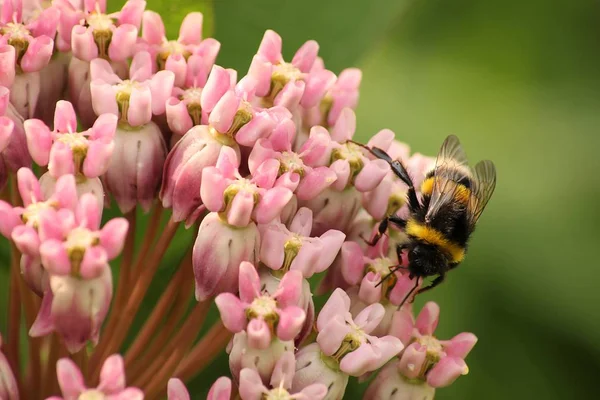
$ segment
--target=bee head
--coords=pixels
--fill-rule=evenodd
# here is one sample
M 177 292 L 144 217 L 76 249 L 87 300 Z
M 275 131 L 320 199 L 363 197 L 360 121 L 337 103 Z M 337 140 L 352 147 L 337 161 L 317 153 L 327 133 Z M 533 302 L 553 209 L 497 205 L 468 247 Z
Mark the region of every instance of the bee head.
M 415 276 L 427 276 L 434 275 L 447 270 L 448 264 L 448 260 L 445 254 L 439 250 L 436 246 L 428 244 L 417 243 L 408 250 L 409 271 Z

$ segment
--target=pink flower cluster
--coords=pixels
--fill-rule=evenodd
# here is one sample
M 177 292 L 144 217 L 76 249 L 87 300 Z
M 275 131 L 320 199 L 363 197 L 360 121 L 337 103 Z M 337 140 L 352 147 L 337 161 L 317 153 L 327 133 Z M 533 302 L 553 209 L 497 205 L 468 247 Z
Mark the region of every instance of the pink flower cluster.
M 379 221 L 391 215 L 406 215 L 406 186 L 394 175 L 386 161 L 375 158 L 354 141 L 361 70 L 350 68 L 337 75 L 326 69 L 316 41 L 307 41 L 288 62 L 282 55 L 282 38 L 268 29 L 245 76 L 215 64 L 221 45 L 215 38 L 202 38 L 202 13 L 191 13 L 183 20 L 177 40 L 168 40 L 160 14 L 146 10 L 144 0 L 128 0 L 119 12 L 106 14 L 106 0 L 56 0 L 42 3 L 20 0 L 3 0 L 0 16 L 0 185 L 5 191 L 0 204 L 0 233 L 13 243 L 11 296 L 22 301 L 26 321 L 20 322 L 21 303 L 10 313 L 9 343 L 0 350 L 0 399 L 24 398 L 133 400 L 167 395 L 170 400 L 190 400 L 184 381 L 201 371 L 192 355 L 212 351 L 211 343 L 194 342 L 209 303 L 215 301 L 221 318 L 213 326 L 226 339 L 231 377 L 217 380 L 207 396 L 212 400 L 226 400 L 237 392 L 242 400 L 281 399 L 342 399 L 349 380 L 377 374 L 367 390 L 367 399 L 386 399 L 396 391 L 402 398 L 433 398 L 433 392 L 469 372 L 464 359 L 478 339 L 466 332 L 447 341 L 434 337 L 440 307 L 428 302 L 415 320 L 411 304 L 403 302 L 416 282 L 397 265 L 406 265 L 406 254 L 397 250 L 407 235 L 393 226 L 376 246 L 368 245 Z M 195 239 L 174 278 L 174 290 L 167 289 L 132 346 L 125 352 L 121 346 L 139 306 L 180 223 L 194 232 Z M 403 162 L 418 188 L 434 160 L 411 151 L 385 128 L 367 142 Z M 23 322 L 29 334 L 29 358 L 41 364 L 21 375 L 16 341 Z M 184 317 L 193 275 L 196 309 L 186 318 L 176 319 L 178 301 Z M 122 253 L 118 286 L 113 300 L 113 271 L 110 263 Z M 317 292 L 329 297 L 319 310 L 313 299 L 314 277 L 322 277 Z M 25 381 L 43 373 L 59 383 L 28 386 Z M 103 220 L 103 211 L 112 204 L 124 216 Z M 134 223 L 153 209 L 145 224 Z M 143 243 L 136 255 L 136 231 Z M 125 373 L 130 374 L 133 387 L 126 386 Z M 169 221 L 161 226 L 161 215 L 168 215 Z

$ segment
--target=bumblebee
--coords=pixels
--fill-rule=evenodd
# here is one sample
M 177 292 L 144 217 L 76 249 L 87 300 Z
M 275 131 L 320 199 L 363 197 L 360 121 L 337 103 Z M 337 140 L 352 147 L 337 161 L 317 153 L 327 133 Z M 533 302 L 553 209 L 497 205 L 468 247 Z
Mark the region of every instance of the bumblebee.
M 381 149 L 362 146 L 375 156 L 388 162 L 394 174 L 408 186 L 407 197 L 409 217 L 404 219 L 391 215 L 382 220 L 375 236 L 368 244 L 373 246 L 387 230 L 389 224 L 395 225 L 406 233 L 408 241 L 397 246 L 396 251 L 400 262 L 402 251 L 407 250 L 408 266 L 394 266 L 388 275 L 383 278 L 379 285 L 399 269 L 408 269 L 410 279 L 417 277 L 415 285 L 402 301 L 401 306 L 417 288 L 424 278 L 436 276 L 430 284 L 416 291 L 415 296 L 431 289 L 443 282 L 447 272 L 457 267 L 464 260 L 469 239 L 475 228 L 477 222 L 494 191 L 496 182 L 496 172 L 494 164 L 490 160 L 481 161 L 472 168 L 468 167 L 467 158 L 456 136 L 450 135 L 444 142 L 438 154 L 434 169 L 428 172 L 421 186 L 421 200 L 417 195 L 413 182 L 402 162 L 393 159 Z

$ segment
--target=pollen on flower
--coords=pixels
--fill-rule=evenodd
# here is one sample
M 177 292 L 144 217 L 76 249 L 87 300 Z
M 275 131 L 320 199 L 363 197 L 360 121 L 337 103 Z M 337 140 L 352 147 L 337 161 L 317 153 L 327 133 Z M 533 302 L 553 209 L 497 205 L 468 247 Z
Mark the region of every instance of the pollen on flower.
M 350 142 L 347 142 L 332 151 L 331 161 L 342 160 L 346 160 L 350 166 L 351 172 L 351 176 L 354 177 L 361 171 L 364 166 L 363 153 L 360 147 L 355 144 Z
M 49 201 L 34 202 L 25 208 L 21 218 L 25 224 L 29 224 L 36 228 L 39 226 L 40 216 L 44 210 L 47 210 L 56 208 L 55 202 L 49 200 Z
M 247 314 L 250 320 L 252 318 L 261 317 L 265 320 L 276 319 L 277 317 L 276 308 L 277 310 L 277 303 L 275 299 L 270 296 L 266 295 L 262 295 L 254 299 L 250 305 L 247 310 Z
M 300 156 L 297 153 L 285 151 L 281 153 L 280 162 L 280 174 L 287 172 L 291 172 L 299 174 L 301 177 L 304 176 L 305 170 L 304 171 L 305 166 Z
M 87 390 L 79 395 L 78 400 L 105 400 L 106 398 L 105 394 L 98 390 L 93 389 L 91 390 Z

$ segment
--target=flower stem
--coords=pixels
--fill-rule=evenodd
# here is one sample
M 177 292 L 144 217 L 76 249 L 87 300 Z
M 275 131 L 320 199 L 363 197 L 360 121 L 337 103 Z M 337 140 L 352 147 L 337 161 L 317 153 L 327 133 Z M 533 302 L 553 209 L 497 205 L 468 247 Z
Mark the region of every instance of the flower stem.
M 166 339 L 172 331 L 168 327 L 177 323 L 185 311 L 190 297 L 187 288 L 183 289 L 186 284 L 193 288 L 191 276 L 191 252 L 188 252 L 182 261 L 179 267 L 140 331 L 138 333 L 136 338 L 127 351 L 124 358 L 127 370 L 127 376 L 131 379 L 137 375 L 134 371 L 146 369 L 148 357 L 152 354 L 157 347 L 162 348 Z M 167 321 L 163 321 L 168 314 Z
M 167 382 L 193 343 L 202 327 L 204 321 L 208 313 L 211 301 L 205 301 L 196 304 L 177 333 L 163 350 L 164 357 L 160 356 L 155 358 L 152 363 L 134 385 L 145 389 L 146 397 L 149 399 L 155 398 L 166 388 Z M 168 356 L 166 363 L 165 356 Z
M 26 380 L 32 382 L 39 382 L 41 378 L 41 371 L 40 348 L 42 338 L 35 338 L 27 335 L 28 343 L 28 359 Z M 27 286 L 21 277 L 19 277 L 19 286 L 21 302 L 23 306 L 26 325 L 27 329 L 31 328 L 34 322 L 39 306 L 38 298 Z M 30 394 L 33 399 L 39 397 L 38 388 L 34 385 L 29 385 L 26 389 L 30 390 Z M 11 243 L 12 253 L 19 255 L 18 249 Z
M 155 240 L 159 229 L 162 215 L 164 210 L 162 206 L 156 203 L 151 213 L 149 219 L 149 223 L 144 236 L 144 240 L 142 243 L 141 248 L 137 255 L 135 262 L 130 270 L 129 282 L 130 281 L 134 280 L 139 273 L 140 268 L 143 268 L 143 263 L 145 256 L 149 251 Z
M 100 370 L 101 362 L 110 355 L 119 350 L 122 343 L 126 336 L 130 326 L 129 322 L 122 323 L 124 321 L 132 321 L 136 314 L 148 289 L 158 267 L 167 249 L 177 230 L 179 223 L 169 220 L 163 230 L 153 251 L 146 254 L 140 254 L 139 258 L 143 258 L 144 267 L 141 271 L 136 282 L 132 282 L 130 287 L 133 285 L 130 296 L 122 312 L 119 313 L 118 319 L 121 323 L 116 323 L 113 331 L 107 332 L 113 334 L 104 342 L 99 345 L 90 360 L 90 370 L 93 381 L 96 381 Z
M 10 275 L 10 280 L 8 305 L 8 331 L 7 344 L 5 347 L 6 355 L 16 380 L 18 387 L 20 393 L 25 393 L 22 380 L 19 355 L 20 341 L 21 315 L 21 299 L 19 253 L 11 240 Z M 15 175 L 11 174 L 9 178 L 10 188 L 10 196 L 12 205 L 17 206 L 20 204 Z
M 56 364 L 61 354 L 61 350 L 65 351 L 64 347 L 61 343 L 57 334 L 53 333 L 48 339 L 47 343 L 48 358 L 47 358 L 43 372 L 42 386 L 41 391 L 41 398 L 46 398 L 53 395 L 56 395 L 57 385 Z
M 233 334 L 225 328 L 220 320 L 218 320 L 178 365 L 173 376 L 177 377 L 184 381 L 191 379 L 204 369 L 226 346 Z

